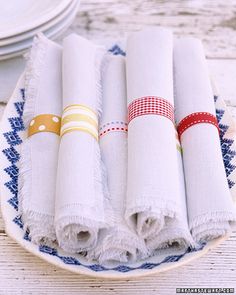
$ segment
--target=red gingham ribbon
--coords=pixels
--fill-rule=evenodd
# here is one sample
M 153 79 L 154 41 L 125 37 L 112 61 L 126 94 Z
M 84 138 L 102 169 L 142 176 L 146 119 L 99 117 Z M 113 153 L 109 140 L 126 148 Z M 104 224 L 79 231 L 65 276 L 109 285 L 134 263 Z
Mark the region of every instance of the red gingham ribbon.
M 158 115 L 163 116 L 169 119 L 174 123 L 174 109 L 172 105 L 166 100 L 162 98 L 153 96 L 146 96 L 148 97 L 143 97 L 136 99 L 129 104 L 128 109 L 128 123 L 135 118 L 139 116 L 148 115 Z
M 180 138 L 183 133 L 186 130 L 190 127 L 196 124 L 204 123 L 208 123 L 213 125 L 219 130 L 217 119 L 215 116 L 210 113 L 204 112 L 197 112 L 189 115 L 182 119 L 178 125 L 177 130 Z

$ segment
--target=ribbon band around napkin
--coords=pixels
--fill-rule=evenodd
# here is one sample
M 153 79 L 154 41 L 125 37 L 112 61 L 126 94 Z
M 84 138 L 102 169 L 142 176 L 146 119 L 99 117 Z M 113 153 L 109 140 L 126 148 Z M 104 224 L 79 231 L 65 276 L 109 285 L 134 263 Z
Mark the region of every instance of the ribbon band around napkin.
M 206 112 L 194 112 L 196 113 L 192 113 L 184 118 L 180 121 L 177 128 L 179 136 L 180 138 L 182 134 L 182 133 L 190 127 L 197 124 L 206 123 L 214 125 L 218 130 L 219 132 L 219 128 L 216 116 L 213 115 L 213 114 Z
M 60 135 L 61 119 L 60 117 L 54 114 L 42 114 L 33 118 L 30 122 L 28 130 L 28 137 L 29 137 L 40 132 L 50 132 Z
M 120 131 L 121 132 L 128 132 L 128 126 L 127 122 L 123 121 L 111 121 L 104 124 L 99 129 L 99 135 L 100 137 L 105 135 L 106 134 L 110 132 Z
M 140 98 L 139 98 L 132 101 L 128 106 L 128 122 L 139 116 L 148 115 L 158 115 L 163 116 L 169 119 L 174 123 L 174 108 L 172 104 L 166 100 L 162 98 L 153 96 L 148 96 Z
M 63 110 L 61 129 L 61 136 L 69 132 L 76 131 L 83 131 L 88 133 L 93 136 L 97 141 L 98 139 L 98 121 L 97 114 L 90 108 L 84 105 L 78 104 L 76 105 L 71 105 L 65 108 L 64 112 Z

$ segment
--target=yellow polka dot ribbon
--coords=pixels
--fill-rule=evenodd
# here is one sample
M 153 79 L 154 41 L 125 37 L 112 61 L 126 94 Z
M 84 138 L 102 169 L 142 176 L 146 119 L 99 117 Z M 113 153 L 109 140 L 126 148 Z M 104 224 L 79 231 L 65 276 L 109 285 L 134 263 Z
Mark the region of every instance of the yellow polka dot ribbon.
M 28 133 L 28 137 L 29 137 L 37 133 L 44 132 L 50 132 L 60 135 L 61 119 L 59 116 L 52 114 L 42 114 L 37 116 L 32 119 L 29 125 Z
M 67 133 L 70 132 L 75 131 L 79 131 L 86 132 L 93 136 L 97 141 L 98 139 L 98 118 L 96 113 L 90 108 L 84 105 L 76 104 L 75 105 L 71 105 L 65 108 L 63 112 L 62 118 L 61 131 L 60 135 L 62 136 Z

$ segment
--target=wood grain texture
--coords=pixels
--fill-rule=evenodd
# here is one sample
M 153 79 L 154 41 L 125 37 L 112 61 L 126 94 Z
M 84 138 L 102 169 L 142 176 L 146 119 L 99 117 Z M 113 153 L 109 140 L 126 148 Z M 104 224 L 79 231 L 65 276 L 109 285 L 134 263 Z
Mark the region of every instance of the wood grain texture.
M 95 40 L 103 41 L 109 39 L 117 40 L 126 36 L 128 32 L 134 31 L 152 25 L 163 25 L 172 28 L 177 35 L 191 35 L 203 39 L 208 58 L 210 72 L 217 84 L 222 97 L 226 99 L 236 119 L 236 0 L 223 1 L 219 0 L 165 1 L 117 0 L 84 0 L 73 24 L 66 34 L 73 31 Z M 0 217 L 0 294 L 88 294 L 174 294 L 177 287 L 236 287 L 236 232 L 224 243 L 201 258 L 183 267 L 160 274 L 134 280 L 124 280 L 120 281 L 95 279 L 70 273 L 48 264 L 27 252 L 6 236 L 2 219 Z M 0 104 L 0 118 L 5 105 Z
M 235 275 L 236 255 L 236 233 L 233 234 L 231 238 L 205 256 L 187 265 L 180 268 L 156 275 L 130 280 L 115 280 L 93 279 L 89 277 L 78 275 L 56 268 L 33 256 L 22 249 L 1 232 L 0 237 L 1 252 L 0 250 L 0 288 L 1 286 L 0 294 L 84 294 L 175 294 L 175 288 L 180 287 L 236 287 Z
M 98 40 L 103 40 L 109 38 L 117 39 L 122 38 L 132 31 L 140 30 L 148 26 L 154 26 L 158 25 L 170 27 L 177 36 L 184 36 L 182 35 L 194 36 L 202 39 L 205 46 L 207 56 L 211 58 L 236 58 L 236 0 L 230 0 L 225 1 L 219 0 L 185 0 L 181 1 L 147 0 L 149 1 L 137 0 L 132 1 L 122 0 L 91 0 L 82 2 L 75 21 L 68 32 L 74 31 L 87 37 Z

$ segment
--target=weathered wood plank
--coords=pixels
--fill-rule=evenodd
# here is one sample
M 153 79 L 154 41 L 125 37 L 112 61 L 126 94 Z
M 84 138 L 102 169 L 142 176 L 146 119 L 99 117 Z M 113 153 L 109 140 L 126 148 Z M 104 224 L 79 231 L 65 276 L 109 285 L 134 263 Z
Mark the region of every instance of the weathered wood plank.
M 114 0 L 90 0 L 88 1 L 82 1 L 80 9 L 74 22 L 67 34 L 72 31 L 76 32 L 90 38 L 100 40 L 111 38 L 119 39 L 124 37 L 128 32 L 142 29 L 148 26 L 160 25 L 172 28 L 174 32 L 177 36 L 188 35 L 197 37 L 203 40 L 206 50 L 207 56 L 213 58 L 236 58 L 236 40 L 235 36 L 236 32 L 236 0 L 230 0 L 225 1 L 217 0 L 205 0 L 171 1 L 154 0 L 144 1 L 140 0 L 130 1 L 122 0 L 118 1 Z
M 205 256 L 185 266 L 163 273 L 133 280 L 126 280 L 118 281 L 114 280 L 94 279 L 84 276 L 73 274 L 50 265 L 28 253 L 17 245 L 9 238 L 4 234 L 0 234 L 0 243 L 1 247 L 0 256 L 0 283 L 1 289 L 0 294 L 84 294 L 167 294 L 175 294 L 175 288 L 180 287 L 235 287 L 236 249 L 236 233 L 234 233 L 231 238 Z

